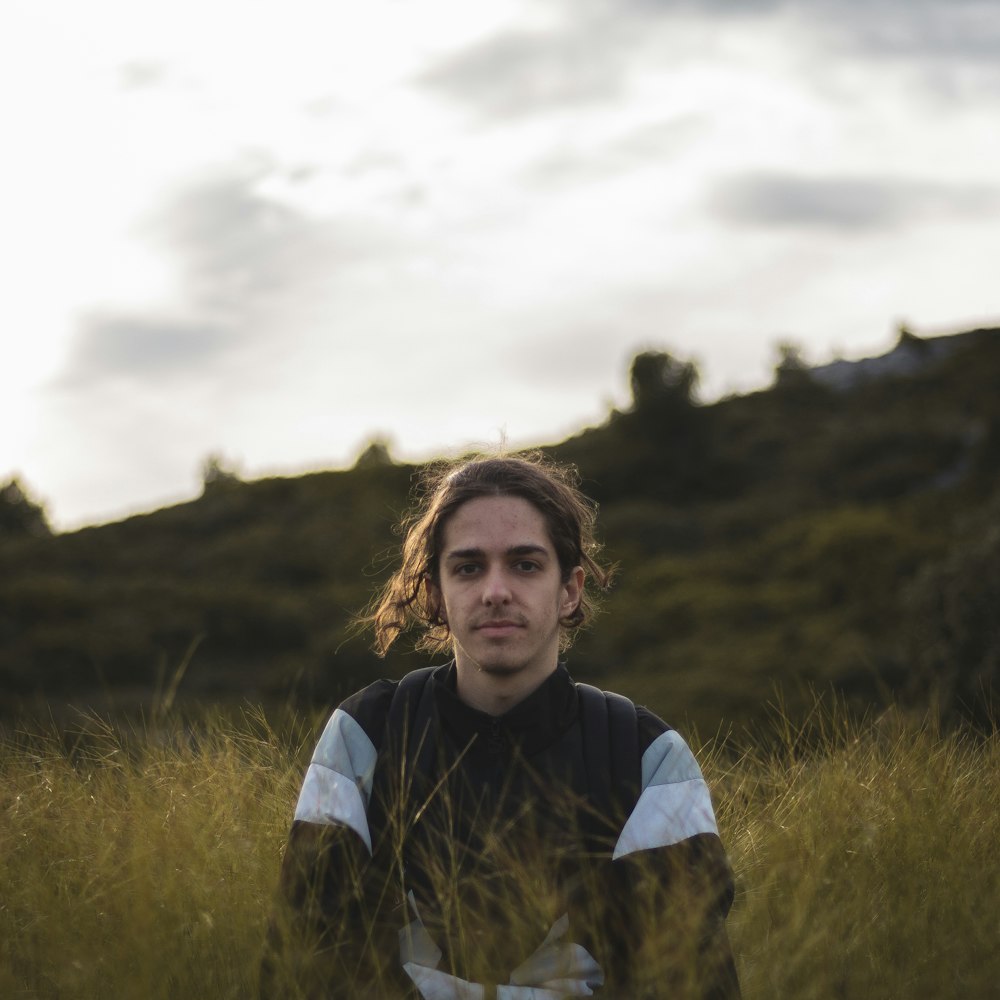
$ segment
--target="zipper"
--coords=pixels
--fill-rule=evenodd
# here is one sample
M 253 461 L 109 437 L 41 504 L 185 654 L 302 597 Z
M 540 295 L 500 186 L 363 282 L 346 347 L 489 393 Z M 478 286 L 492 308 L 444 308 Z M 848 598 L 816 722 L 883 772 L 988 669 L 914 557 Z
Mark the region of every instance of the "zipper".
M 488 737 L 487 747 L 490 754 L 498 757 L 504 755 L 506 748 L 506 743 L 500 723 L 498 718 L 495 717 L 491 719 L 489 736 Z

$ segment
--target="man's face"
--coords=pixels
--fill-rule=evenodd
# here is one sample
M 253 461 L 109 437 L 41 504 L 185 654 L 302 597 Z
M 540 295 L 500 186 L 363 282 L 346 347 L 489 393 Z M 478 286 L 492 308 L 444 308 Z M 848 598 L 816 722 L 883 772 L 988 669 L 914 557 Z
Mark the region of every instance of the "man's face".
M 479 497 L 461 505 L 444 525 L 439 566 L 440 587 L 431 591 L 440 602 L 441 612 L 449 626 L 460 677 L 479 670 L 498 679 L 519 675 L 519 685 L 540 682 L 554 670 L 558 661 L 560 619 L 573 612 L 580 600 L 584 575 L 582 568 L 574 567 L 565 583 L 543 516 L 533 504 L 520 497 Z

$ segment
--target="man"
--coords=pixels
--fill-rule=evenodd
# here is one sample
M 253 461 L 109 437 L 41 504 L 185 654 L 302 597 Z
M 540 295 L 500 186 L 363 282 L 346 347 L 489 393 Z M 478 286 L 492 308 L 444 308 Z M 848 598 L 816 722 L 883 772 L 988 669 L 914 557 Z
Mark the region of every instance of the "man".
M 367 615 L 380 655 L 410 626 L 422 629 L 418 647 L 451 653 L 451 663 L 411 673 L 400 682 L 379 681 L 348 699 L 333 713 L 303 783 L 282 867 L 281 896 L 261 977 L 263 995 L 422 997 L 426 1000 L 554 1000 L 571 996 L 736 998 L 740 991 L 723 923 L 733 898 L 732 876 L 718 836 L 707 787 L 685 742 L 656 716 L 621 697 L 573 683 L 558 656 L 594 611 L 593 587 L 606 588 L 609 574 L 596 562 L 595 512 L 567 472 L 536 457 L 473 458 L 435 474 L 416 513 L 406 522 L 401 565 Z

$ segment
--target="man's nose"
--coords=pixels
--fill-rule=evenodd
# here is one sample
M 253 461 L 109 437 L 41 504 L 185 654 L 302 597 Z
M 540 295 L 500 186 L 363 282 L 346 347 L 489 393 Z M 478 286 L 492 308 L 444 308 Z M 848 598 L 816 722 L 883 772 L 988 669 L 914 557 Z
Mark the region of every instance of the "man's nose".
M 511 599 L 511 592 L 506 573 L 500 568 L 490 569 L 484 579 L 483 602 L 489 605 L 508 603 Z

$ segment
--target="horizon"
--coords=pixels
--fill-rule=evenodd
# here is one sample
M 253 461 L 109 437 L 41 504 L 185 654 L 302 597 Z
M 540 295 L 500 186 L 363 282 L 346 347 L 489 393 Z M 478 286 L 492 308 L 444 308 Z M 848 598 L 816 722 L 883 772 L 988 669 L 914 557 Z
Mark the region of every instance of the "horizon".
M 193 464 L 197 481 L 192 492 L 151 501 L 150 505 L 110 512 L 106 519 L 63 525 L 54 520 L 44 498 L 37 496 L 24 479 L 15 472 L 6 476 L 17 480 L 30 500 L 41 504 L 53 534 L 62 535 L 89 528 L 102 527 L 196 501 L 203 495 L 205 465 L 214 460 L 222 471 L 232 475 L 241 483 L 249 484 L 275 478 L 295 478 L 323 473 L 351 471 L 369 445 L 385 444 L 393 464 L 418 466 L 427 462 L 457 457 L 474 450 L 489 451 L 497 447 L 509 447 L 515 450 L 551 447 L 577 434 L 600 427 L 609 419 L 613 411 L 627 409 L 629 404 L 619 406 L 610 404 L 603 417 L 586 425 L 570 428 L 557 440 L 522 442 L 507 441 L 501 430 L 495 441 L 470 441 L 450 446 L 432 447 L 423 453 L 404 455 L 396 451 L 392 441 L 376 433 L 361 443 L 350 461 L 340 465 L 318 463 L 284 467 L 279 464 L 260 469 L 248 470 L 230 456 L 217 452 L 195 457 Z M 1000 318 L 994 323 L 985 322 L 977 327 L 931 331 L 918 331 L 902 323 L 894 332 L 892 343 L 882 353 L 848 357 L 841 356 L 820 361 L 804 357 L 808 370 L 821 369 L 837 362 L 857 364 L 886 357 L 898 349 L 904 331 L 922 340 L 945 340 L 982 330 L 1000 329 Z M 695 389 L 696 405 L 713 406 L 730 398 L 770 391 L 774 386 L 773 376 L 768 384 L 707 399 Z

